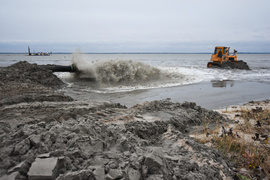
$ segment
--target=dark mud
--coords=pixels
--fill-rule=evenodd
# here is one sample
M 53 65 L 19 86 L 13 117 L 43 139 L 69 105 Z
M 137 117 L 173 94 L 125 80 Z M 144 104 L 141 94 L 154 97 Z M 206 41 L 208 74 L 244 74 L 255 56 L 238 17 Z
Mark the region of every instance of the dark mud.
M 41 68 L 35 64 L 31 64 L 27 62 L 19 62 L 8 67 L 1 68 L 0 71 L 0 106 L 17 103 L 24 102 L 47 101 L 71 101 L 72 98 L 65 96 L 55 90 L 62 87 L 66 85 L 56 76 L 49 70 Z
M 242 60 L 237 60 L 239 61 L 226 61 L 222 63 L 222 67 L 220 68 L 229 69 L 239 69 L 246 70 L 250 70 L 250 69 L 247 63 Z
M 200 126 L 206 122 L 213 123 L 218 122 L 222 123 L 228 120 L 216 112 L 207 110 L 191 102 L 179 103 L 173 103 L 168 100 L 147 102 L 128 108 L 120 104 L 106 103 L 73 101 L 63 95 L 60 101 L 49 96 L 40 100 L 35 98 L 31 103 L 24 100 L 12 101 L 12 103 L 2 103 L 0 111 L 0 172 L 1 180 L 5 178 L 31 179 L 47 177 L 60 180 L 73 179 L 128 179 L 133 180 L 150 179 L 234 179 L 233 163 L 227 161 L 218 151 L 201 144 L 188 136 L 195 126 Z M 31 84 L 35 87 L 41 87 L 40 95 L 48 90 L 51 94 L 56 92 L 51 88 L 45 88 L 43 84 L 30 78 Z M 45 174 L 39 170 L 45 167 L 50 170 L 51 175 Z M 19 81 L 14 80 L 17 84 L 24 83 L 26 80 Z M 22 95 L 28 94 L 28 88 L 23 91 Z M 12 98 L 16 99 L 17 95 L 13 94 Z M 5 100 L 9 98 L 1 98 Z

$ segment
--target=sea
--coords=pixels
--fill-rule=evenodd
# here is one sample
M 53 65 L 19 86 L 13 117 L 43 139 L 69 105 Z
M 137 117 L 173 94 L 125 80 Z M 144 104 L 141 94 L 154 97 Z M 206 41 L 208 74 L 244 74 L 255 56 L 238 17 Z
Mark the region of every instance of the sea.
M 207 109 L 217 109 L 224 108 L 231 105 L 239 105 L 250 101 L 265 100 L 270 98 L 270 54 L 238 54 L 238 60 L 244 60 L 249 66 L 251 70 L 221 69 L 215 69 L 207 68 L 206 66 L 212 54 L 86 54 L 79 52 L 71 54 L 52 54 L 49 56 L 29 56 L 25 54 L 0 54 L 0 67 L 6 67 L 20 61 L 26 61 L 30 63 L 35 63 L 39 65 L 49 64 L 64 65 L 70 65 L 75 64 L 78 69 L 81 70 L 81 74 L 65 72 L 62 73 L 56 72 L 55 75 L 65 82 L 66 86 L 59 90 L 64 93 L 79 101 L 111 102 L 116 103 L 120 103 L 129 107 L 148 101 L 161 100 L 168 99 L 172 101 L 181 103 L 185 101 L 193 102 Z

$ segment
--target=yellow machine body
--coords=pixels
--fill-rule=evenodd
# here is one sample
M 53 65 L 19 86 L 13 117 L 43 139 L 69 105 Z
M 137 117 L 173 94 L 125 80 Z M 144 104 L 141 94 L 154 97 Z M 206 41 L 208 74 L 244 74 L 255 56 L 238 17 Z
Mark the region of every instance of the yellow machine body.
M 230 47 L 220 46 L 219 46 L 215 47 L 214 55 L 213 53 L 210 60 L 210 61 L 207 65 L 207 67 L 217 66 L 221 66 L 223 62 L 228 61 L 237 61 L 237 52 L 238 51 L 234 50 L 234 54 L 232 55 L 229 54 Z

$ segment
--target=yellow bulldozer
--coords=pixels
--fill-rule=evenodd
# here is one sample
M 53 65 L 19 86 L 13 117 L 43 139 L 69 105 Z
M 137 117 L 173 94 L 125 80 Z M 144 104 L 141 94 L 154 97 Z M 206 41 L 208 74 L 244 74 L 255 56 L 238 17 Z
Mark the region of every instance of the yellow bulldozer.
M 215 68 L 234 69 L 245 69 L 249 70 L 250 69 L 246 62 L 245 62 L 242 60 L 237 60 L 237 50 L 234 49 L 234 54 L 232 55 L 229 54 L 230 48 L 230 47 L 221 46 L 217 46 L 216 48 L 215 46 L 214 54 L 212 54 L 210 61 L 207 65 L 208 68 Z

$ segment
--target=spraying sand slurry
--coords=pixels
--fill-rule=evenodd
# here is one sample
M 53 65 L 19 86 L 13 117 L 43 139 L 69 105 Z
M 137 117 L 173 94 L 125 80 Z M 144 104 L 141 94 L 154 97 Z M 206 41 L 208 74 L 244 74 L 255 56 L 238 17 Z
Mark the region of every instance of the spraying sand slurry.
M 218 113 L 204 109 L 194 103 L 173 103 L 167 100 L 147 102 L 128 108 L 118 103 L 107 103 L 88 101 L 72 101 L 67 99 L 60 102 L 52 101 L 49 96 L 43 100 L 35 99 L 30 104 L 27 100 L 2 104 L 0 111 L 0 174 L 2 178 L 15 177 L 22 179 L 30 179 L 37 176 L 41 178 L 46 177 L 40 169 L 46 167 L 52 173 L 46 175 L 59 180 L 63 179 L 230 179 L 234 178 L 233 164 L 229 162 L 216 150 L 201 144 L 188 136 L 193 126 L 198 126 L 205 120 L 223 123 L 228 120 Z
M 196 79 L 190 75 L 185 75 L 178 72 L 173 72 L 162 69 L 157 68 L 141 62 L 129 60 L 119 60 L 93 61 L 88 61 L 83 59 L 82 54 L 78 53 L 73 55 L 72 63 L 78 68 L 79 72 L 74 75 L 75 81 L 88 81 L 90 86 L 92 85 L 99 86 L 103 88 L 121 87 L 125 86 L 127 91 L 128 87 L 132 90 L 135 86 L 138 89 L 143 89 L 152 88 L 173 86 L 186 84 L 191 83 Z

